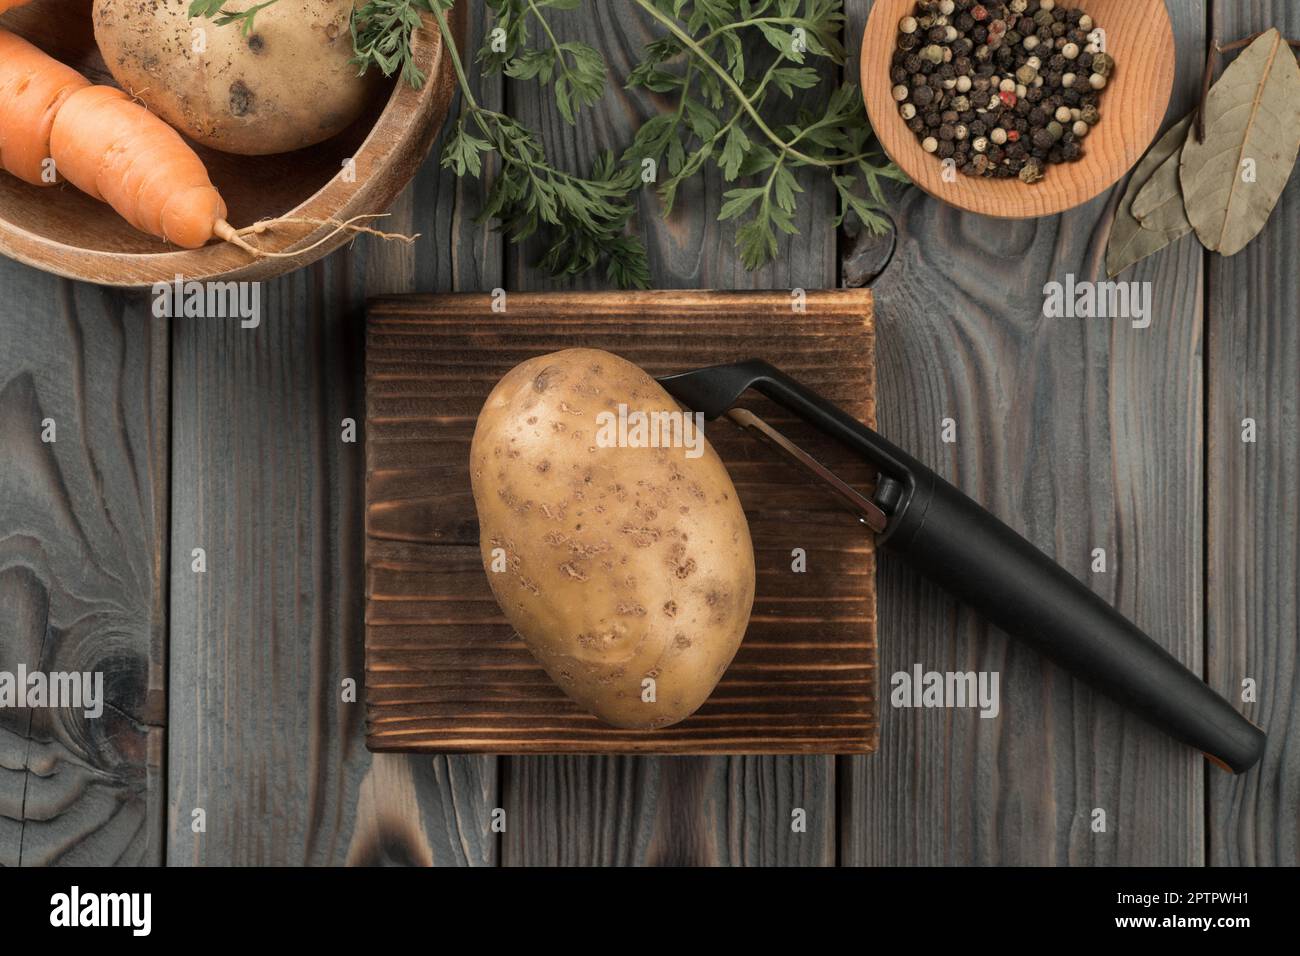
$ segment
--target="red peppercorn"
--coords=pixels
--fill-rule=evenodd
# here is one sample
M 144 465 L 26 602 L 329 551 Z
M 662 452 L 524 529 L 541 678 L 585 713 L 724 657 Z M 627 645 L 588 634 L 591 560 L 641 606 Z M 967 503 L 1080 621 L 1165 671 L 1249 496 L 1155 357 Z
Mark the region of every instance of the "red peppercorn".
M 1013 129 L 1007 131 L 1007 138 L 1009 142 L 1014 142 L 1018 141 L 1020 137 L 1020 131 Z
M 988 15 L 987 9 L 982 5 L 976 5 L 971 9 L 970 14 L 975 21 L 982 21 L 986 19 Z
M 1006 107 L 1012 108 L 1016 105 L 1017 97 L 1014 92 L 1006 91 L 1001 91 L 999 94 L 999 98 Z

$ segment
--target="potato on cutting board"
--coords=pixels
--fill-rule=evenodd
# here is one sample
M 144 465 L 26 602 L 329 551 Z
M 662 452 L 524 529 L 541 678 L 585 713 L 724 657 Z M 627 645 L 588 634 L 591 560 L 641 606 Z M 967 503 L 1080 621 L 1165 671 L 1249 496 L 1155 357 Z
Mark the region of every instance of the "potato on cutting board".
M 192 140 L 226 152 L 249 155 L 281 153 L 314 145 L 341 132 L 361 114 L 373 85 L 372 78 L 358 76 L 350 28 L 354 0 L 279 0 L 256 13 L 253 30 L 246 35 L 238 24 L 217 25 L 215 19 L 189 18 L 190 0 L 95 0 L 93 11 L 96 40 L 105 61 L 119 85 Z
M 572 349 L 528 360 L 513 369 L 496 385 L 480 414 L 470 452 L 471 479 L 479 523 L 482 558 L 492 590 L 505 615 L 554 681 L 576 702 L 611 725 L 627 728 L 660 728 L 685 719 L 705 701 L 735 655 L 747 628 L 755 587 L 754 556 L 747 522 L 729 475 L 696 424 L 649 374 L 619 357 L 598 350 Z

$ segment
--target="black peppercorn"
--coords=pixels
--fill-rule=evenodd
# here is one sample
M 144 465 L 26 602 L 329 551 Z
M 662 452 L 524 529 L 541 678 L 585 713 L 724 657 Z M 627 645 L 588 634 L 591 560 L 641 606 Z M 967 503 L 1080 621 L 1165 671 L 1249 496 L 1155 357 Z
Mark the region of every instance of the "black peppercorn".
M 1100 93 L 1086 82 L 1092 73 L 1110 74 L 1114 60 L 1084 51 L 1094 26 L 1092 18 L 1066 10 L 1061 0 L 1044 9 L 1045 0 L 919 0 L 902 25 L 911 31 L 900 29 L 889 72 L 891 84 L 904 94 L 900 111 L 908 128 L 924 140 L 926 150 L 953 161 L 964 174 L 1004 178 L 1019 176 L 1028 183 L 1041 178 L 1044 164 L 1077 157 L 1082 148 L 1075 130 L 1100 119 L 1095 107 Z M 1056 119 L 1062 107 L 1079 122 Z M 1085 118 L 1082 107 L 1093 107 Z
M 1061 151 L 1062 157 L 1065 161 L 1070 162 L 1078 160 L 1082 154 L 1082 148 L 1078 142 L 1072 142 L 1062 147 Z

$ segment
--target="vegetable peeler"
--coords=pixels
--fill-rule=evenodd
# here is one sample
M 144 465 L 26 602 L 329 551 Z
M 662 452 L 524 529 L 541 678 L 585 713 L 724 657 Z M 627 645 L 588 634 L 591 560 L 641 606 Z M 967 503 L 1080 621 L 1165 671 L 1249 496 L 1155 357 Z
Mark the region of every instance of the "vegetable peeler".
M 1260 760 L 1266 735 L 1161 646 L 1026 539 L 924 465 L 839 408 L 763 360 L 750 360 L 662 377 L 658 381 L 680 403 L 711 420 L 724 416 L 765 440 L 816 477 L 877 536 L 877 543 L 953 594 L 1011 636 L 1029 644 L 1097 690 L 1119 702 L 1171 736 L 1202 751 L 1210 761 L 1233 772 L 1243 772 Z M 734 405 L 752 388 L 864 456 L 879 469 L 875 490 L 869 496 L 850 486 L 758 416 Z

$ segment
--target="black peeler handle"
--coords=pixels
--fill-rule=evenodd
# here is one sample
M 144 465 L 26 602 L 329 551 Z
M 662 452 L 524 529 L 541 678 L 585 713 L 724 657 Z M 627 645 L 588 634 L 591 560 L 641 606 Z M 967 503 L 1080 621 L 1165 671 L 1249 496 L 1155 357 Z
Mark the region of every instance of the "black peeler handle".
M 840 409 L 765 362 L 753 361 L 708 370 L 714 377 L 669 390 L 681 398 L 694 386 L 703 390 L 689 406 L 713 414 L 721 403 L 751 387 L 786 407 L 826 433 L 862 453 L 880 469 L 876 500 L 889 515 L 888 528 L 878 541 L 1015 638 L 1027 642 L 1096 689 L 1128 707 L 1168 734 L 1202 751 L 1211 760 L 1237 773 L 1258 762 L 1266 740 L 1263 732 L 1141 630 L 1027 540 L 925 466 Z

